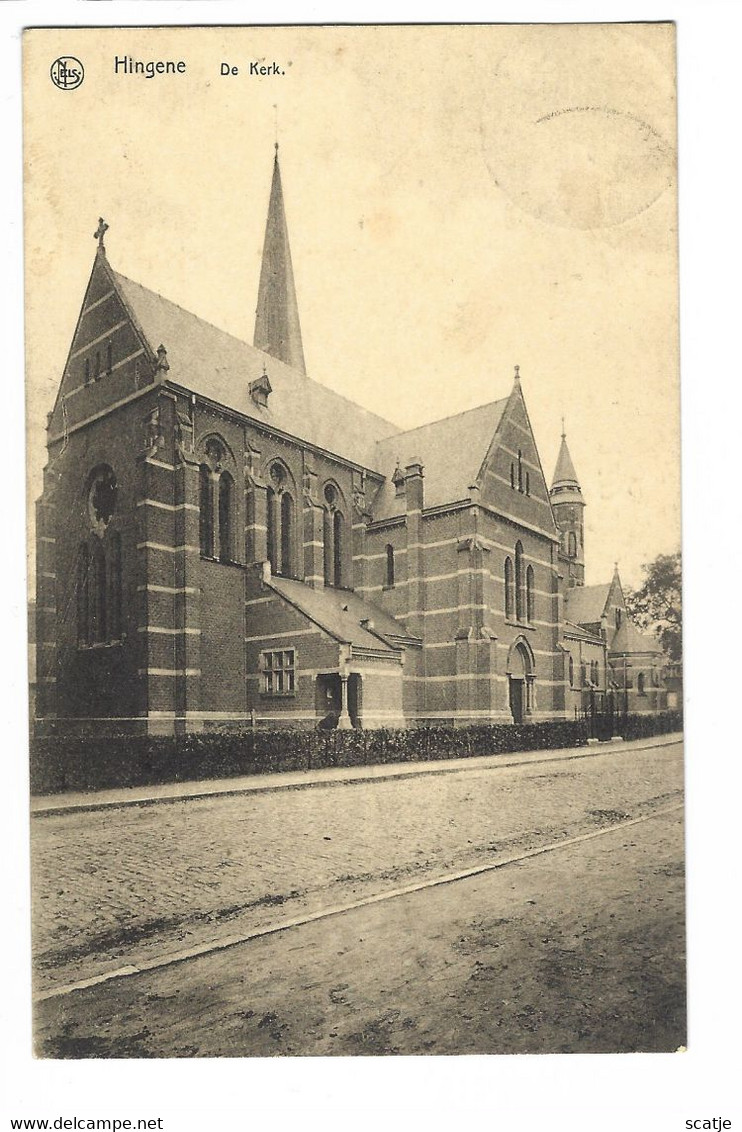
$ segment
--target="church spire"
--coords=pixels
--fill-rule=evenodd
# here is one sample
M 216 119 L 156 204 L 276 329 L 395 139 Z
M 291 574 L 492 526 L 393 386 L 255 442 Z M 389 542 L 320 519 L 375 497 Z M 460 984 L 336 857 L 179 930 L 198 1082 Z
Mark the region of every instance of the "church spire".
M 584 519 L 585 503 L 567 444 L 564 423 L 562 418 L 561 444 L 551 487 L 549 493 L 554 518 L 560 534 L 560 551 L 565 564 L 569 586 L 584 585 L 585 568 L 584 545 Z
M 580 487 L 578 479 L 566 441 L 566 434 L 564 428 L 564 418 L 562 421 L 561 444 L 553 477 L 551 491 L 562 490 L 570 488 L 580 495 Z
M 263 250 L 254 336 L 254 346 L 306 375 L 298 310 L 284 205 L 278 156 L 278 145 L 276 141 L 272 183 Z

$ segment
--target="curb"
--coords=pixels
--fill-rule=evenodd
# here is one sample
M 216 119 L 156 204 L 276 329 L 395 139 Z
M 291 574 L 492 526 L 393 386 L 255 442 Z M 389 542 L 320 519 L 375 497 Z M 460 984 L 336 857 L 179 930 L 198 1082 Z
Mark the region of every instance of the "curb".
M 540 856 L 590 841 L 683 810 L 685 805 L 681 802 L 636 818 L 625 820 L 600 829 L 540 846 L 494 861 L 419 881 L 384 892 L 335 905 L 234 936 L 229 936 L 191 947 L 187 949 L 116 968 L 77 982 L 49 988 L 33 996 L 33 1002 L 38 1003 L 64 997 L 94 986 L 201 958 L 295 928 L 429 889 L 470 879 Z
M 674 745 L 684 740 L 681 732 L 644 740 L 622 741 L 620 746 L 611 742 L 588 747 L 563 748 L 552 751 L 521 752 L 509 758 L 500 754 L 413 764 L 379 764 L 375 767 L 342 768 L 347 771 L 358 769 L 358 774 L 345 773 L 342 777 L 321 777 L 323 771 L 289 772 L 316 776 L 286 781 L 284 775 L 275 775 L 276 782 L 258 782 L 251 784 L 243 778 L 239 786 L 220 788 L 220 781 L 227 783 L 228 779 L 215 781 L 209 788 L 198 788 L 197 783 L 190 792 L 134 797 L 121 797 L 84 801 L 35 806 L 32 799 L 31 819 L 139 806 L 144 807 L 190 801 L 320 787 L 336 787 L 392 780 L 403 780 L 428 775 L 440 775 L 472 770 L 496 770 L 614 754 Z M 332 772 L 337 768 L 323 768 Z

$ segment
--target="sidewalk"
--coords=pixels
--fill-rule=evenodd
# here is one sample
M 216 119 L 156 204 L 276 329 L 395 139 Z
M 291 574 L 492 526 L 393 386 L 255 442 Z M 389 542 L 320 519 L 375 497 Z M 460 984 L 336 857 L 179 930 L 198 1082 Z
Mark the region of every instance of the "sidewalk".
M 312 770 L 104 790 L 32 797 L 31 802 L 31 817 L 40 817 L 131 806 L 145 806 L 220 796 L 245 795 L 321 786 L 332 786 L 391 779 L 403 779 L 428 775 L 453 773 L 476 769 L 497 769 L 562 760 L 588 758 L 613 753 L 671 745 L 682 742 L 682 732 L 625 742 L 618 740 L 582 747 L 503 754 L 426 762 L 402 763 L 316 769 Z

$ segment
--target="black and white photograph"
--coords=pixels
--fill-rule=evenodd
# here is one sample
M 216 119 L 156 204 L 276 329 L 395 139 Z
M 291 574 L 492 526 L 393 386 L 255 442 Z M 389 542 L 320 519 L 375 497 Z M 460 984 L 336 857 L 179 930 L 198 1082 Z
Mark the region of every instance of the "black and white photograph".
M 675 28 L 661 24 L 266 28 L 30 29 L 24 32 L 27 398 L 30 578 L 30 743 L 33 1015 L 35 1056 L 54 1059 L 211 1058 L 674 1052 L 686 1046 Z
M 732 1027 L 740 1009 L 735 957 L 736 781 L 733 631 L 729 627 L 735 540 L 734 218 L 735 16 L 729 5 L 537 4 L 443 11 L 246 9 L 235 1 L 9 2 L 0 16 L 6 242 L 5 416 L 10 475 L 3 517 L 7 642 L 2 683 L 7 730 L 4 822 L 4 1108 L 12 1130 L 195 1132 L 205 1127 L 446 1128 L 459 1124 L 556 1132 L 728 1132 L 739 1118 Z

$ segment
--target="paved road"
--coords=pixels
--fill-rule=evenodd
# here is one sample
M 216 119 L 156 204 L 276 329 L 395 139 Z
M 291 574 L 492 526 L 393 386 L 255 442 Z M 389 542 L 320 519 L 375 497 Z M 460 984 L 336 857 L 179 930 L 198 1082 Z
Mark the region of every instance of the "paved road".
M 37 990 L 72 982 L 118 966 L 253 928 L 415 880 L 480 863 L 646 813 L 680 799 L 682 790 L 682 746 L 678 744 L 642 750 L 611 749 L 592 758 L 509 768 L 467 768 L 445 775 L 243 796 L 227 796 L 147 807 L 34 818 L 32 825 L 32 862 L 34 881 L 34 947 Z
M 682 824 L 678 810 L 646 819 L 464 881 L 415 892 L 156 971 L 125 978 L 38 1004 L 36 1016 L 37 1052 L 52 1057 L 151 1057 L 669 1051 L 685 1043 Z

